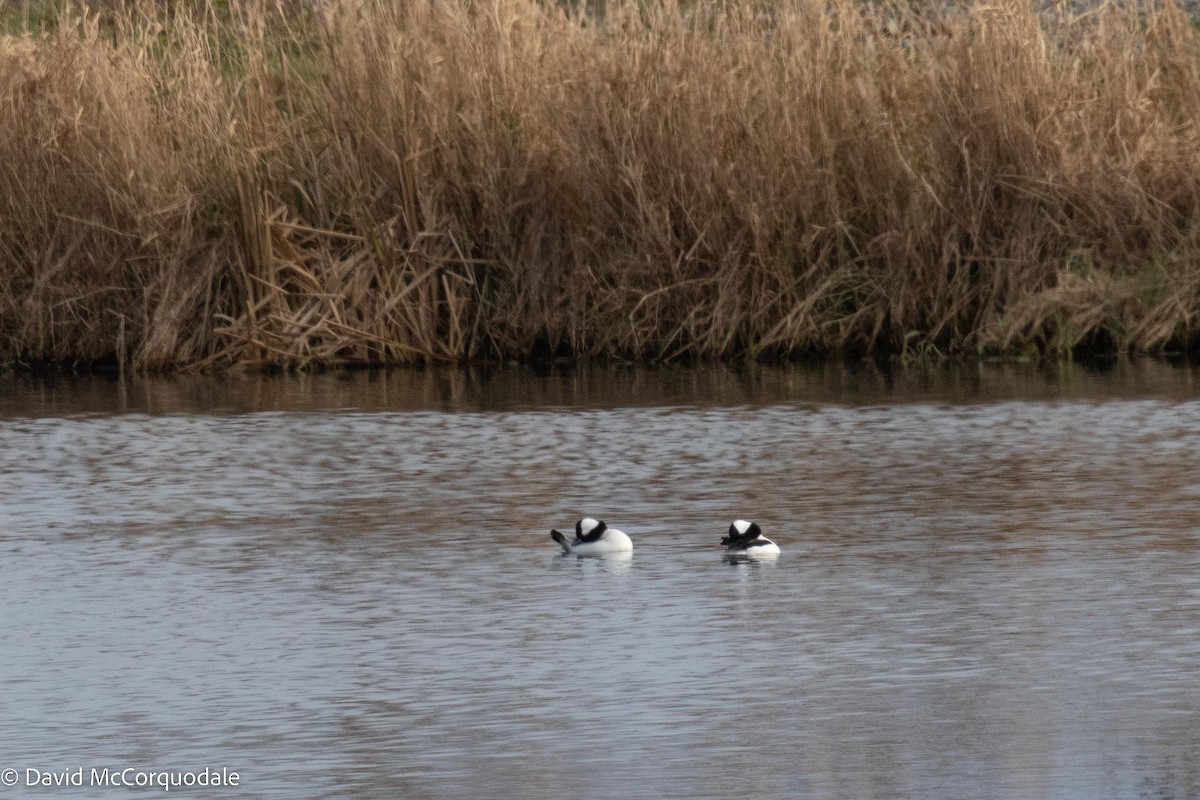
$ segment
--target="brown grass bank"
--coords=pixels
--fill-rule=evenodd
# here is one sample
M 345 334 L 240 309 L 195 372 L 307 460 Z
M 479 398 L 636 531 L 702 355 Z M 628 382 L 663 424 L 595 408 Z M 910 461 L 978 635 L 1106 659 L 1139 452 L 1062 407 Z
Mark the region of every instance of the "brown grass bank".
M 853 351 L 966 354 L 1023 351 L 1192 349 L 1200 327 L 1200 35 L 1171 2 L 1158 10 L 1113 7 L 1050 16 L 1009 0 L 952 13 L 826 2 L 608 4 L 602 18 L 525 0 L 330 0 L 310 6 L 163 4 L 65 12 L 46 27 L 7 20 L 16 33 L 0 39 L 0 363 L 117 361 L 136 369 L 406 362 L 528 357 L 537 351 L 647 359 Z

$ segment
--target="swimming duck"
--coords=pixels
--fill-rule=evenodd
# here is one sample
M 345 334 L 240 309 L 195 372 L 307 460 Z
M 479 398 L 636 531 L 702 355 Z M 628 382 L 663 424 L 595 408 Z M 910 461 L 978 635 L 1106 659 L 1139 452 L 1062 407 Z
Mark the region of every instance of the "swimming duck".
M 605 522 L 590 518 L 583 518 L 578 521 L 575 527 L 576 536 L 573 541 L 568 541 L 565 535 L 556 530 L 551 530 L 551 537 L 563 548 L 565 553 L 573 553 L 581 555 L 592 555 L 631 552 L 633 548 L 632 541 L 625 533 L 607 526 Z
M 773 542 L 762 534 L 760 527 L 755 523 L 744 520 L 736 520 L 729 527 L 728 535 L 721 540 L 721 544 L 726 546 L 726 552 L 730 554 L 761 555 L 776 555 L 781 552 L 779 547 Z

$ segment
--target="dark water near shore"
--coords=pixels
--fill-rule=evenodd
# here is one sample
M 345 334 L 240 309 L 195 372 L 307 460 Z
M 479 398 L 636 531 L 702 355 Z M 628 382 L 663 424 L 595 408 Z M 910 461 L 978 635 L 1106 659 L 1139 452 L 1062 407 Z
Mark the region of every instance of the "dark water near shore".
M 236 769 L 241 786 L 182 794 L 282 798 L 613 798 L 1200 798 L 1200 372 L 1144 362 L 1105 371 L 1003 367 L 887 374 L 871 368 L 434 372 L 285 377 L 164 378 L 123 384 L 97 379 L 0 379 L 0 720 L 0 766 L 20 773 L 2 797 L 111 796 L 127 789 L 26 787 L 27 771 Z M 546 533 L 587 513 L 629 532 L 636 545 L 631 560 L 562 558 Z M 755 518 L 784 550 L 774 562 L 728 564 L 716 545 L 730 520 Z

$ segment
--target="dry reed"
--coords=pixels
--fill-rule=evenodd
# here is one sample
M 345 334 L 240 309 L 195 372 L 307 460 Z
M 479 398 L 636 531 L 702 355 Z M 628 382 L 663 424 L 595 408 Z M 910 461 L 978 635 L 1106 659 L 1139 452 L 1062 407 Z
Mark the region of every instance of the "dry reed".
M 852 352 L 942 354 L 1191 349 L 1200 320 L 1200 37 L 1177 6 L 1041 10 L 1016 0 L 938 11 L 853 2 L 607 3 L 602 13 L 574 12 L 532 0 L 340 0 L 284 7 L 256 1 L 235 7 L 179 2 L 64 11 L 49 25 L 0 40 L 0 363 L 115 361 L 132 369 L 271 367 L 523 358 L 550 354 L 648 359 Z

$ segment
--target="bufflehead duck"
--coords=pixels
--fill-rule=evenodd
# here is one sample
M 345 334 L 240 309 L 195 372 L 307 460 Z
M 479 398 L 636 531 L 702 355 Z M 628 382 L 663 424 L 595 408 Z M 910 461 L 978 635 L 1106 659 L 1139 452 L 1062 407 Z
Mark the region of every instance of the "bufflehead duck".
M 573 553 L 581 555 L 592 555 L 631 552 L 633 548 L 632 541 L 625 533 L 607 526 L 605 522 L 583 517 L 575 526 L 576 536 L 573 541 L 568 541 L 565 535 L 556 530 L 551 530 L 551 537 L 563 548 L 565 553 Z
M 727 536 L 721 540 L 721 544 L 726 546 L 726 553 L 734 555 L 777 555 L 781 552 L 778 546 L 763 535 L 759 526 L 755 523 L 744 520 L 737 520 L 731 524 Z

